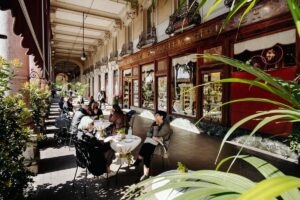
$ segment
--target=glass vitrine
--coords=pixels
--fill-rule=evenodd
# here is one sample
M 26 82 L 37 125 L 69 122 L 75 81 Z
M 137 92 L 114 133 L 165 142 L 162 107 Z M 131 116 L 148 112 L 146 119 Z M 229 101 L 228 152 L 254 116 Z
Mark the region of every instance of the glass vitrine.
M 159 77 L 157 78 L 158 84 L 157 82 L 158 87 L 157 92 L 157 106 L 158 110 L 166 111 L 167 109 L 167 77 L 165 76 L 161 76 L 163 77 Z
M 132 81 L 133 87 L 133 104 L 131 105 L 136 106 L 138 107 L 139 105 L 139 84 L 138 80 L 134 80 Z
M 191 89 L 196 85 L 196 61 L 195 56 L 191 55 L 187 55 L 185 56 L 172 59 L 172 85 L 171 89 L 172 101 L 172 112 L 175 113 L 190 116 L 196 116 L 195 89 Z
M 131 80 L 132 70 L 130 69 L 128 69 L 123 71 L 123 106 L 124 108 L 128 108 L 130 107 L 131 91 Z
M 141 87 L 142 91 L 142 107 L 145 108 L 150 109 L 154 109 L 154 64 L 149 64 L 151 65 L 146 65 L 142 66 L 142 83 Z
M 203 90 L 203 106 L 202 104 L 204 119 L 214 122 L 221 123 L 222 119 L 222 111 L 221 107 L 222 101 L 222 84 L 220 83 L 216 83 L 212 84 L 204 85 Z M 221 72 L 206 72 L 202 74 L 202 77 L 203 83 L 213 82 L 221 79 Z

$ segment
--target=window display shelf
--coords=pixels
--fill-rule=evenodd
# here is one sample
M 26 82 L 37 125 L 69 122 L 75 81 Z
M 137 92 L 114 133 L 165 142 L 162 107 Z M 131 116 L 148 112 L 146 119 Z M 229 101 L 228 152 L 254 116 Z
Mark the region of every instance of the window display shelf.
M 157 104 L 158 110 L 161 110 L 166 111 L 167 109 L 167 77 L 158 77 L 158 88 L 157 92 L 158 90 Z
M 209 121 L 216 122 L 220 123 L 222 120 L 222 110 L 220 106 L 222 105 L 222 84 L 220 83 L 214 83 L 216 84 L 205 85 L 203 88 L 203 106 L 202 104 L 203 111 L 203 115 L 207 115 L 203 118 Z M 214 72 L 210 73 L 207 73 L 203 75 L 204 84 L 205 83 L 220 80 L 221 76 L 221 72 Z

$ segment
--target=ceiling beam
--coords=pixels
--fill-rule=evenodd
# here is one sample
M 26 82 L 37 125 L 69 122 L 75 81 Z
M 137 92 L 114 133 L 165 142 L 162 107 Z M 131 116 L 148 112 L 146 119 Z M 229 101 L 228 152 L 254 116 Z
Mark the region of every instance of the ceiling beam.
M 106 19 L 115 20 L 120 20 L 120 19 L 117 14 L 107 12 L 98 10 L 72 4 L 60 2 L 55 1 L 51 1 L 50 6 L 53 8 L 58 8 L 72 11 L 77 12 L 85 12 L 85 13 Z
M 83 52 L 79 50 L 64 49 L 57 49 L 56 48 L 55 53 L 69 53 L 80 54 Z M 86 51 L 87 54 L 90 54 L 90 51 Z
M 55 18 L 52 22 L 51 20 L 51 25 L 55 25 L 58 24 L 70 26 L 79 27 L 81 28 L 83 25 L 82 23 L 78 22 L 76 22 L 68 20 L 64 20 Z M 110 27 L 106 27 L 97 25 L 86 24 L 85 22 L 84 26 L 85 28 L 97 31 L 108 31 Z
M 82 43 L 76 43 L 72 42 L 74 43 L 68 42 L 58 42 L 54 44 L 54 46 L 55 48 L 55 44 L 57 46 L 72 46 L 70 47 L 76 46 L 80 46 L 78 45 L 83 46 Z M 90 48 L 97 48 L 97 46 L 95 45 L 91 45 L 84 43 L 84 48 L 87 48 L 85 47 Z
M 64 31 L 60 31 L 54 30 L 53 32 L 54 36 L 57 35 L 61 35 L 70 36 L 82 38 L 83 36 L 82 34 L 80 34 L 72 32 Z M 104 38 L 100 38 L 95 36 L 88 36 L 84 35 L 84 36 L 84 38 L 90 39 L 101 40 Z
M 61 42 L 64 43 L 68 43 L 77 45 L 80 44 L 82 45 L 82 41 L 78 41 L 68 40 L 58 38 L 55 38 L 51 40 L 53 41 L 57 44 Z M 91 46 L 93 47 L 97 47 L 97 45 L 93 45 L 96 43 L 89 43 L 85 41 L 85 45 Z
M 78 47 L 74 46 L 76 47 L 72 46 L 61 46 L 57 45 L 59 46 L 55 46 L 53 47 L 55 48 L 51 49 L 55 51 L 55 49 L 61 49 L 72 50 L 77 51 L 75 50 L 81 51 L 82 49 L 82 47 Z M 93 52 L 96 51 L 92 48 L 85 47 L 85 51 L 88 52 Z
M 83 46 L 81 44 L 77 44 L 63 43 L 56 43 L 58 44 L 53 44 L 52 47 L 56 48 L 67 49 L 65 48 L 70 49 L 72 49 L 77 48 L 75 49 L 82 48 L 83 48 Z M 85 48 L 90 50 L 94 50 L 95 48 L 94 46 L 90 46 L 85 44 L 84 47 L 84 49 Z
M 72 54 L 62 53 L 57 53 L 59 54 L 55 54 L 54 57 L 73 57 L 80 58 L 80 55 L 73 54 L 72 56 Z

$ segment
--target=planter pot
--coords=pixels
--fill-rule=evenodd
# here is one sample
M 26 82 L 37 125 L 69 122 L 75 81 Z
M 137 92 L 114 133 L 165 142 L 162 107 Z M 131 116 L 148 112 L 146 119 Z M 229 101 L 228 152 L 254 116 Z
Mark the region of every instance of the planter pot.
M 38 173 L 38 162 L 40 158 L 39 150 L 37 147 L 37 135 L 32 133 L 30 136 L 30 140 L 27 144 L 26 149 L 23 153 L 24 158 L 24 163 L 28 171 L 29 171 L 35 175 Z

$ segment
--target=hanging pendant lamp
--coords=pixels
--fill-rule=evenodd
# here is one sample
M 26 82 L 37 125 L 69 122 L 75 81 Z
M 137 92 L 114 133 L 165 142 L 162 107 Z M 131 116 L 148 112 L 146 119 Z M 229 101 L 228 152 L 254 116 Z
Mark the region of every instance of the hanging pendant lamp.
M 81 55 L 81 60 L 84 61 L 86 60 L 86 56 L 84 46 L 84 11 L 83 14 L 83 47 Z

